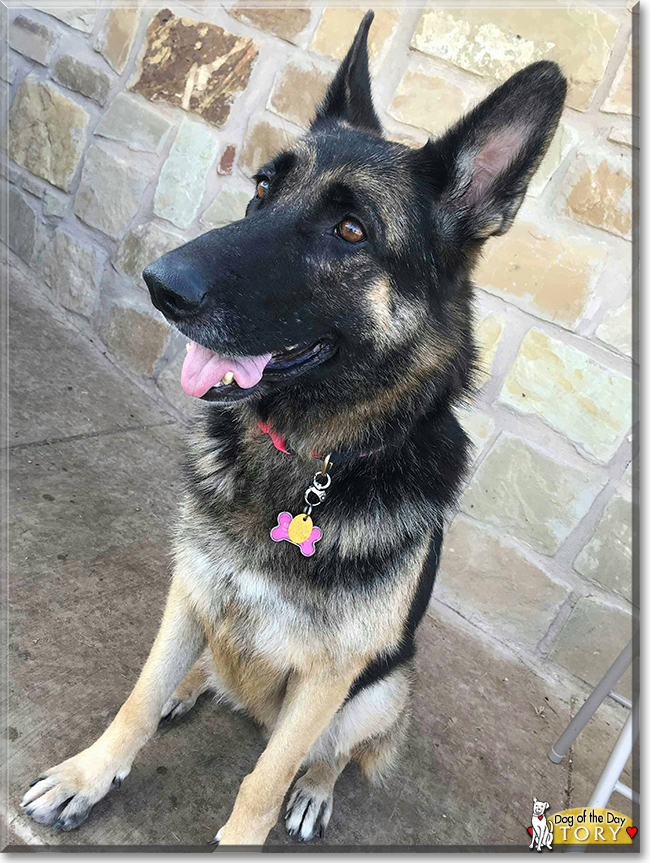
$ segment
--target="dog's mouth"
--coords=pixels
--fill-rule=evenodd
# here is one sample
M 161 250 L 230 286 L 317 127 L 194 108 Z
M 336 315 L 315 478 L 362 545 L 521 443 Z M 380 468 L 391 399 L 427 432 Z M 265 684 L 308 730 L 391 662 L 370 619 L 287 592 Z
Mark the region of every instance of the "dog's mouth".
M 272 353 L 246 357 L 231 357 L 219 354 L 195 342 L 189 342 L 181 374 L 181 384 L 186 394 L 209 401 L 235 400 L 247 397 L 256 391 L 264 381 L 275 383 L 294 378 L 323 363 L 333 355 L 335 348 L 331 341 L 324 339 L 313 342 L 296 344 Z

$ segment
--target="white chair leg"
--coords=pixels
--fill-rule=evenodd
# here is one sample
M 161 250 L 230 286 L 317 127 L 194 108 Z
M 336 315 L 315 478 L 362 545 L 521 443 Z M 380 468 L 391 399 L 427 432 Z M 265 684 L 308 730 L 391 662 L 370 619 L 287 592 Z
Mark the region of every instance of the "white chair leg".
M 638 722 L 639 714 L 638 702 L 637 701 L 628 717 L 607 763 L 587 805 L 596 808 L 606 808 L 610 797 L 617 785 L 622 786 L 619 780 L 633 747 L 639 732 Z
M 558 764 L 562 761 L 570 747 L 632 661 L 633 657 L 633 638 L 628 643 L 587 699 L 579 711 L 558 740 L 551 748 L 548 754 L 549 759 L 554 763 Z

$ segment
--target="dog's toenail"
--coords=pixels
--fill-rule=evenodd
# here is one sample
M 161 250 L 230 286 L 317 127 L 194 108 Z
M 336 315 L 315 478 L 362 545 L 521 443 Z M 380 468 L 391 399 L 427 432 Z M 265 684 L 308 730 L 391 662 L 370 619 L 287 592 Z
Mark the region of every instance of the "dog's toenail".
M 116 776 L 113 780 L 113 784 L 115 788 L 115 789 L 119 790 L 121 787 L 123 782 L 122 778 Z

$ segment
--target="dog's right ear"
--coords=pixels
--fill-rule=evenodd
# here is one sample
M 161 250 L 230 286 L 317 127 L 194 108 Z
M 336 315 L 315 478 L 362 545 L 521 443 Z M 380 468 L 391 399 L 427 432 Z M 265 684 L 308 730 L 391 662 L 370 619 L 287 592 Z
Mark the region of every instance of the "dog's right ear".
M 314 132 L 322 122 L 331 119 L 344 121 L 357 129 L 375 134 L 382 134 L 381 123 L 374 109 L 372 98 L 368 59 L 367 40 L 369 28 L 374 18 L 374 13 L 371 9 L 365 15 L 355 36 L 353 43 L 330 85 L 322 102 L 318 109 L 311 128 Z
M 450 236 L 458 245 L 505 233 L 511 225 L 522 202 L 530 180 L 546 152 L 557 127 L 564 103 L 567 86 L 558 64 L 550 61 L 539 61 L 519 71 L 493 92 L 438 140 L 430 141 L 414 154 L 417 174 L 426 181 L 434 196 L 440 231 Z

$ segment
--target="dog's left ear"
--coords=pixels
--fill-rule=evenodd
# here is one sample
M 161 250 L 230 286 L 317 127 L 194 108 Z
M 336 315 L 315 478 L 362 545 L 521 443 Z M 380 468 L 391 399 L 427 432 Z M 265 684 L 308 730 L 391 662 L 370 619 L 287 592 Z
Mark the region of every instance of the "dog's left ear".
M 461 243 L 504 233 L 509 229 L 523 200 L 529 181 L 543 158 L 557 127 L 564 103 L 567 86 L 558 64 L 541 60 L 516 73 L 455 125 L 440 139 L 428 142 L 415 156 L 418 173 L 427 180 L 434 194 L 440 230 Z
M 381 135 L 382 131 L 381 123 L 373 107 L 369 69 L 367 43 L 368 32 L 375 13 L 370 9 L 365 15 L 356 34 L 353 43 L 330 85 L 322 102 L 318 109 L 311 127 L 312 131 L 316 130 L 321 123 L 329 119 L 341 120 L 360 130 Z

